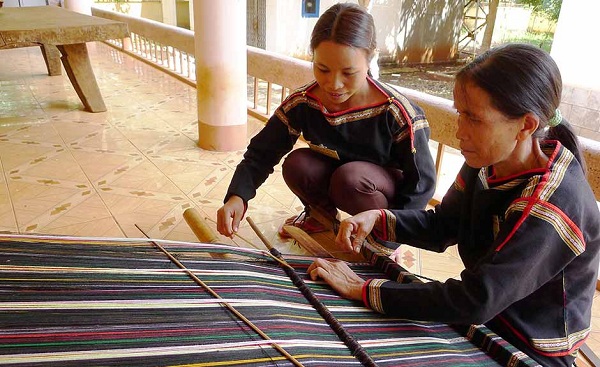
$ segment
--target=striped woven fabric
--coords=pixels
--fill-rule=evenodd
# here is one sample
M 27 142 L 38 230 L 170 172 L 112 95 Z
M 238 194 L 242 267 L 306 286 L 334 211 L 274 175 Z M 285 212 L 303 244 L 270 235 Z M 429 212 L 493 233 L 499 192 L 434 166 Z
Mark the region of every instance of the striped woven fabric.
M 111 240 L 25 236 L 0 236 L 0 365 L 23 366 L 292 366 L 292 361 L 272 346 L 276 344 L 305 366 L 358 366 L 362 365 L 296 288 L 280 267 L 268 254 L 253 250 L 206 244 L 161 242 L 185 267 L 221 297 L 217 299 L 195 282 L 186 271 L 177 267 L 151 243 L 140 240 Z M 366 309 L 359 303 L 340 298 L 324 282 L 311 282 L 304 272 L 312 260 L 308 258 L 294 257 L 288 260 L 305 282 L 379 366 L 534 366 L 533 361 L 481 326 L 458 330 L 445 324 L 394 319 Z M 233 306 L 271 339 L 265 340 L 222 305 L 224 301 Z M 352 267 L 363 277 L 385 276 L 369 264 L 357 264 Z M 226 258 L 216 260 L 207 254 L 217 252 L 227 254 Z

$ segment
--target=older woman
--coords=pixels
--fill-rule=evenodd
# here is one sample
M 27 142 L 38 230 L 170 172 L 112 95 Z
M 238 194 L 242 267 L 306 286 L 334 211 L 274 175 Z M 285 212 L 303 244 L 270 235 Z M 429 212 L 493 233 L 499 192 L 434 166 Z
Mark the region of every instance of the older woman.
M 572 129 L 558 109 L 562 86 L 560 73 L 552 58 L 545 52 L 530 45 L 510 44 L 485 52 L 458 73 L 454 90 L 454 101 L 458 114 L 457 136 L 465 163 L 441 204 L 433 210 L 372 210 L 361 213 L 342 222 L 337 240 L 342 248 L 357 250 L 367 234 L 372 231 L 383 240 L 409 244 L 420 248 L 441 252 L 456 243 L 465 267 L 460 280 L 451 279 L 443 283 L 402 284 L 382 279 L 362 280 L 342 262 L 318 260 L 309 268 L 312 279 L 322 278 L 347 297 L 362 301 L 377 311 L 406 318 L 464 324 L 484 323 L 498 334 L 545 366 L 572 366 L 577 351 L 589 334 L 592 302 L 597 278 L 600 246 L 600 216 L 595 198 L 585 178 L 585 164 Z

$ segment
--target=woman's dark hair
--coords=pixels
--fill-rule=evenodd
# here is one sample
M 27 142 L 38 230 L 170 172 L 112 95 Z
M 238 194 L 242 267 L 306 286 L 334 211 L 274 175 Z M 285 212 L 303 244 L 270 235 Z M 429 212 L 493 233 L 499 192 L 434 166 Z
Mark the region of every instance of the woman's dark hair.
M 373 17 L 364 8 L 357 4 L 351 3 L 338 3 L 332 6 L 321 15 L 316 24 L 311 35 L 310 48 L 312 53 L 322 41 L 331 41 L 349 46 L 366 50 L 369 62 L 374 55 L 376 48 L 376 35 Z
M 540 48 L 527 44 L 507 44 L 489 50 L 480 55 L 462 69 L 456 76 L 457 83 L 465 84 L 471 82 L 488 93 L 495 108 L 511 118 L 521 117 L 530 112 L 539 117 L 539 126 L 533 136 L 542 139 L 558 140 L 575 155 L 585 174 L 586 165 L 580 149 L 578 139 L 571 125 L 563 118 L 559 125 L 548 128 L 548 123 L 554 116 L 560 104 L 562 89 L 562 79 L 558 67 L 550 55 Z

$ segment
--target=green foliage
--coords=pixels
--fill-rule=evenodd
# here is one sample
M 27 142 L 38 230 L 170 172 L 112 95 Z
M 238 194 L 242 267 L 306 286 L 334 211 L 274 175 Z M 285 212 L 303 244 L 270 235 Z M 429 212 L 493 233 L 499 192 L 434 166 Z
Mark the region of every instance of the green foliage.
M 538 46 L 548 52 L 550 52 L 553 40 L 553 33 L 531 32 L 527 32 L 513 36 L 503 40 L 503 43 L 509 43 L 513 42 L 520 43 L 526 43 Z
M 557 22 L 562 4 L 562 0 L 518 0 L 517 3 L 518 3 L 530 6 L 535 11 L 544 13 L 551 19 Z

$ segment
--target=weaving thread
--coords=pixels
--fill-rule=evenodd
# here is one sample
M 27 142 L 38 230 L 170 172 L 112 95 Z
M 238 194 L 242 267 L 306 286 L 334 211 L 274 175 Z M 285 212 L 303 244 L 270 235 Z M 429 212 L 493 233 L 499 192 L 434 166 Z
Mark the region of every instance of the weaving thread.
M 203 291 L 189 276 L 146 239 L 102 239 L 86 237 L 15 235 L 0 234 L 0 365 L 49 367 L 148 366 L 253 366 L 293 366 L 270 344 L 276 342 L 305 365 L 356 367 L 361 364 L 294 284 L 284 270 L 267 251 L 212 244 L 162 240 L 155 240 L 269 336 L 272 340 L 263 340 L 207 292 Z M 310 282 L 306 270 L 315 258 L 284 254 L 286 261 L 344 326 L 382 367 L 410 366 L 531 367 L 540 366 L 484 326 L 473 327 L 468 333 L 443 323 L 404 320 L 376 313 L 357 302 L 343 299 L 324 282 Z M 365 262 L 348 264 L 362 278 L 409 279 L 409 273 L 396 264 L 382 265 L 377 259 L 375 267 Z M 216 251 L 226 253 L 229 258 L 217 260 L 211 256 Z
M 213 290 L 198 277 L 162 246 L 156 242 L 150 240 L 150 242 L 162 252 L 175 264 L 180 268 L 199 285 L 201 286 L 215 298 L 222 300 L 221 304 L 223 305 L 237 317 L 245 323 L 265 340 L 271 340 L 269 336 L 267 335 L 249 320 L 229 303 L 223 300 L 221 296 Z M 303 367 L 303 365 L 276 343 L 272 341 L 271 345 L 295 365 L 301 367 Z M 135 223 L 136 228 L 144 235 L 149 238 L 145 232 Z

